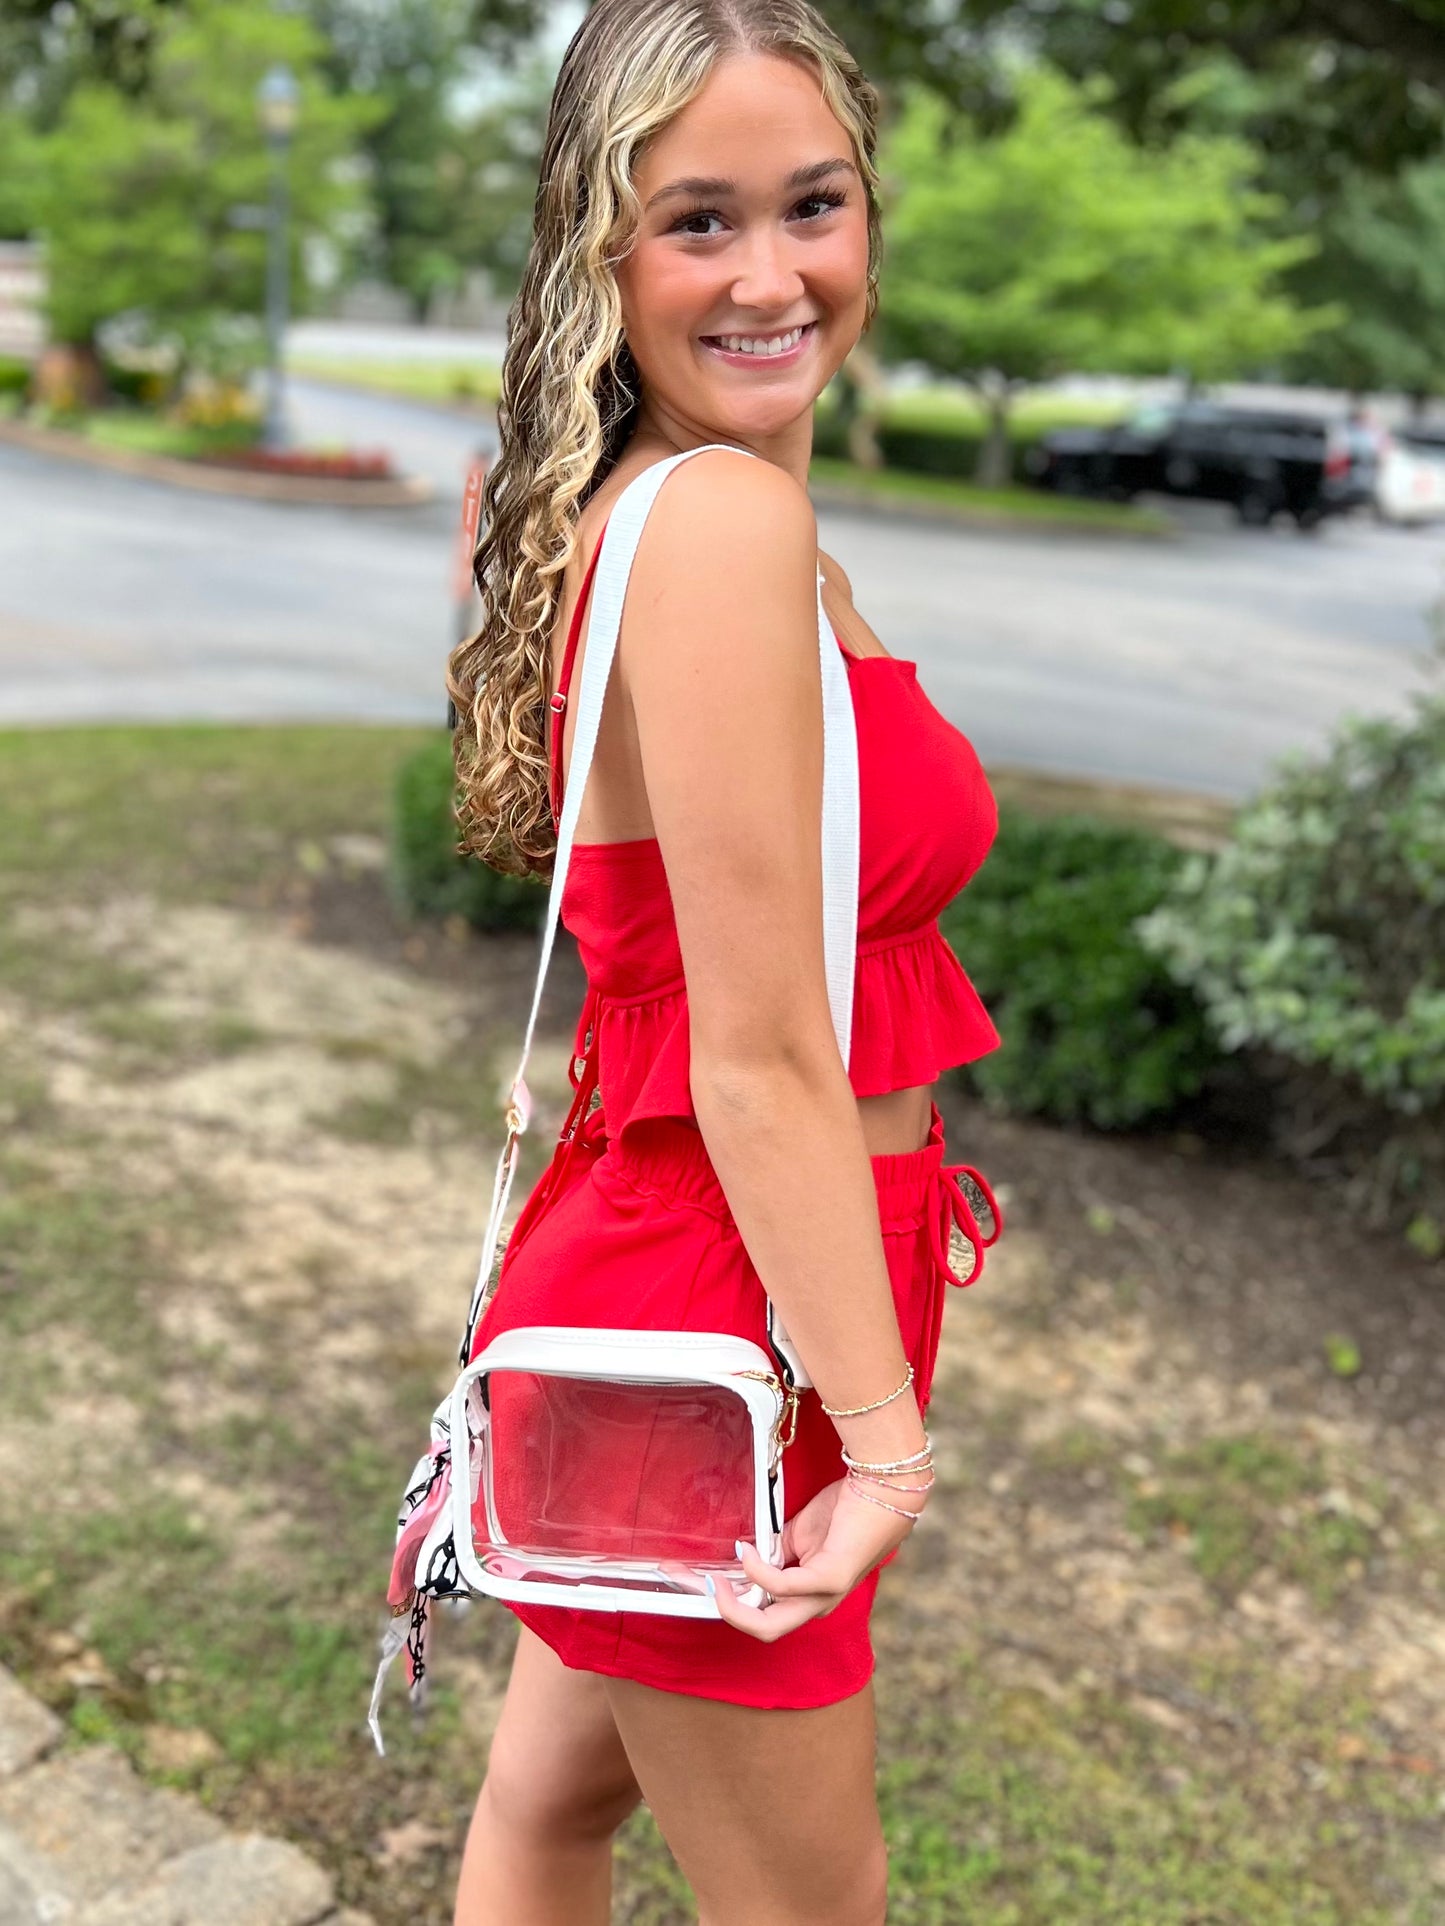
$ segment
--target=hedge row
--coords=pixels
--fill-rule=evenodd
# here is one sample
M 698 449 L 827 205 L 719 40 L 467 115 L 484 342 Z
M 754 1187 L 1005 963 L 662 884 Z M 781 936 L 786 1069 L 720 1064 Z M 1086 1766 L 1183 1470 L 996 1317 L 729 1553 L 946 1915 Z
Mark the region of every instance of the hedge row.
M 879 451 L 886 469 L 970 481 L 975 478 L 984 437 L 983 428 L 885 423 L 876 431 Z M 845 460 L 848 455 L 846 424 L 837 410 L 819 410 L 815 420 L 813 450 L 816 455 Z M 1050 424 L 1024 421 L 1010 424 L 1009 443 L 1014 475 L 1023 474 L 1023 458 L 1028 448 L 1048 430 Z

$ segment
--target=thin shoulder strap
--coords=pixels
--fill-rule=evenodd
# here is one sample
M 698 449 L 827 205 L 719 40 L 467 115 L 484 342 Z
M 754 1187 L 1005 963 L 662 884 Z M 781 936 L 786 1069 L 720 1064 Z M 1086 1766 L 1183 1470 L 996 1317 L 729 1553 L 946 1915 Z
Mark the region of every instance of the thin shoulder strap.
M 555 818 L 563 791 L 562 752 L 563 724 L 583 615 L 589 591 L 606 536 L 607 523 L 605 521 L 587 566 L 570 621 L 556 692 L 549 698 L 548 711 L 551 719 L 548 751 L 551 804 Z
M 524 1076 L 553 945 L 579 813 L 596 742 L 603 699 L 615 653 L 630 570 L 648 512 L 669 472 L 694 454 L 730 444 L 703 444 L 648 466 L 621 491 L 610 512 L 605 556 L 597 574 L 589 636 L 577 696 L 571 772 L 561 816 L 534 995 L 506 1114 L 508 1133 L 499 1163 L 479 1271 L 458 1360 L 466 1364 L 492 1269 L 501 1223 L 518 1159 L 519 1141 L 531 1118 L 531 1099 Z M 833 1025 L 844 1066 L 850 1061 L 859 877 L 859 820 L 856 733 L 851 689 L 842 653 L 828 625 L 822 602 L 822 569 L 815 576 L 823 704 L 822 891 L 826 982 Z

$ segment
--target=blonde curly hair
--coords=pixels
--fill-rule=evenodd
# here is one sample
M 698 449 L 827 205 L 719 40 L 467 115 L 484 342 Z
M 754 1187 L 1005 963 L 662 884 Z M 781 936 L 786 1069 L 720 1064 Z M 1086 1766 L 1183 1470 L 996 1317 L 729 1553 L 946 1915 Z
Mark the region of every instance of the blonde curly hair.
M 597 0 L 567 46 L 552 96 L 542 154 L 529 260 L 511 309 L 497 414 L 499 452 L 483 483 L 481 536 L 472 562 L 483 610 L 480 629 L 450 656 L 446 681 L 457 719 L 453 732 L 459 848 L 507 874 L 550 876 L 556 849 L 545 735 L 549 637 L 581 510 L 618 460 L 630 436 L 641 401 L 638 372 L 624 337 L 614 266 L 632 245 L 641 211 L 631 176 L 642 145 L 698 94 L 715 65 L 731 54 L 775 53 L 811 62 L 830 108 L 850 136 L 867 199 L 869 244 L 865 330 L 876 315 L 882 234 L 875 154 L 880 96 L 834 31 L 808 0 Z

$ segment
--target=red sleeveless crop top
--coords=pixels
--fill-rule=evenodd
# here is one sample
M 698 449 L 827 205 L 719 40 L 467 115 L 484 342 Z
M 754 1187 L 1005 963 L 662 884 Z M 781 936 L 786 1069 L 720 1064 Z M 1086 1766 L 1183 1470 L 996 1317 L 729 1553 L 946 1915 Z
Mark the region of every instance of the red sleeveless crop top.
M 866 1096 L 931 1083 L 943 1070 L 986 1054 L 1002 1041 L 938 923 L 938 917 L 980 866 L 997 832 L 996 803 L 973 746 L 935 707 L 918 683 L 916 662 L 888 656 L 858 657 L 843 649 L 854 704 L 859 761 L 860 893 L 850 1078 L 855 1095 Z M 601 1091 L 600 1124 L 609 1139 L 644 1117 L 695 1119 L 689 1086 L 690 1050 L 685 985 L 666 872 L 655 836 L 606 843 L 574 842 L 559 918 L 577 940 L 589 987 L 577 1027 L 573 1071 L 574 1100 L 564 1136 L 587 1118 L 593 1089 Z M 556 693 L 549 700 L 548 749 L 554 819 L 560 819 L 562 726 L 584 609 L 606 532 L 604 525 L 574 608 Z

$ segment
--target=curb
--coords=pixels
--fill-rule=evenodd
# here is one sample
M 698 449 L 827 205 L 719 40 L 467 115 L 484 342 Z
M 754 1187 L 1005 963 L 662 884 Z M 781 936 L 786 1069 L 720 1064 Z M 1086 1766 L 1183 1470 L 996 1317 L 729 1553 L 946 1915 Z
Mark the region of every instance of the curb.
M 366 479 L 344 482 L 328 478 L 263 474 L 206 463 L 103 446 L 77 434 L 0 419 L 0 443 L 197 492 L 288 504 L 388 508 L 416 506 L 431 501 L 436 493 L 430 482 L 418 476 L 392 480 Z

